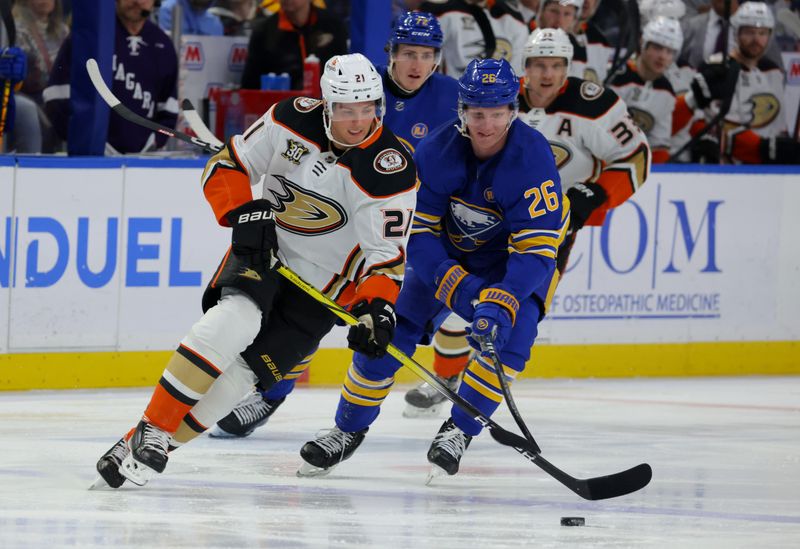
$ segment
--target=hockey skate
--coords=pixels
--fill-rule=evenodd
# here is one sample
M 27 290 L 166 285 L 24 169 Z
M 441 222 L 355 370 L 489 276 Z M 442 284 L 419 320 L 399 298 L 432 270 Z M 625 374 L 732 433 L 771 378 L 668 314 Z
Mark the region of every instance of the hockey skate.
M 123 460 L 119 470 L 120 474 L 135 484 L 143 487 L 154 474 L 163 472 L 166 466 L 168 458 L 168 449 L 171 438 L 170 434 L 155 426 L 144 421 L 140 421 L 127 445 L 131 452 Z
M 91 490 L 108 486 L 115 489 L 120 487 L 124 483 L 126 479 L 120 472 L 120 468 L 123 461 L 130 453 L 128 445 L 123 437 L 117 442 L 98 460 L 96 467 L 97 471 L 100 475 L 89 488 Z
M 433 417 L 437 417 L 442 409 L 447 403 L 447 398 L 426 382 L 423 383 L 405 393 L 406 408 L 403 412 L 403 417 L 410 418 Z M 440 381 L 453 391 L 457 391 L 459 383 L 459 374 L 448 378 L 437 377 Z
M 229 438 L 246 437 L 253 433 L 255 429 L 265 424 L 278 407 L 284 402 L 285 397 L 277 400 L 270 400 L 263 397 L 261 393 L 256 391 L 248 395 L 235 407 L 233 411 L 219 421 L 208 434 L 213 438 Z
M 455 475 L 458 471 L 461 458 L 468 447 L 473 437 L 465 434 L 462 430 L 455 425 L 451 417 L 442 424 L 429 449 L 427 456 L 428 460 L 432 465 L 426 484 L 430 484 L 434 478 L 445 475 Z
M 300 454 L 304 462 L 297 471 L 297 477 L 305 477 L 324 476 L 328 474 L 341 462 L 349 458 L 362 442 L 369 428 L 364 429 L 360 431 L 349 433 L 341 431 L 337 426 L 317 436 L 315 440 L 307 442 L 301 449 Z

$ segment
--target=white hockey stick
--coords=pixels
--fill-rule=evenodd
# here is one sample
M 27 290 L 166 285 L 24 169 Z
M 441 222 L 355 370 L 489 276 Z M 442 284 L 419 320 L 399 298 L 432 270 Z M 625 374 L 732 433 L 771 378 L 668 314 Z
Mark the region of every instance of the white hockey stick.
M 106 84 L 103 79 L 95 59 L 91 58 L 86 61 L 86 70 L 96 90 L 112 110 L 127 120 L 156 132 L 175 138 L 200 147 L 206 152 L 213 154 L 221 151 L 221 146 L 211 142 L 190 136 L 182 132 L 168 128 L 150 120 L 134 112 L 124 105 L 113 93 Z
M 217 138 L 205 124 L 193 105 L 190 100 L 184 99 L 181 104 L 182 114 L 192 131 L 201 139 L 211 144 L 222 148 L 225 144 Z

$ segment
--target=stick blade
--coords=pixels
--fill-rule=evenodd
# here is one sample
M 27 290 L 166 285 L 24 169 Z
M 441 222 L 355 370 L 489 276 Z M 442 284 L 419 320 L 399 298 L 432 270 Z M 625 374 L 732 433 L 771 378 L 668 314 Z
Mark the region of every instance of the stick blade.
M 115 97 L 103 79 L 99 69 L 99 67 L 95 59 L 89 58 L 86 62 L 86 70 L 96 90 L 106 103 L 112 108 L 113 108 L 120 103 L 119 99 Z
M 606 476 L 595 477 L 584 481 L 586 485 L 586 494 L 579 494 L 586 499 L 591 500 L 600 500 L 614 498 L 629 494 L 637 491 L 647 486 L 652 478 L 652 469 L 648 463 L 642 463 L 630 469 Z
M 503 445 L 524 450 L 532 453 L 533 454 L 541 454 L 541 449 L 537 446 L 533 445 L 526 439 L 521 436 L 497 426 L 490 427 L 490 434 L 494 440 Z

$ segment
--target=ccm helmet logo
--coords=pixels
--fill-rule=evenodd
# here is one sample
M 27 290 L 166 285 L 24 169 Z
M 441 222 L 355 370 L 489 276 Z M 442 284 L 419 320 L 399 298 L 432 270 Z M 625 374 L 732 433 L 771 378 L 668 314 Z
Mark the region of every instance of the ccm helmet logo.
M 245 213 L 239 216 L 238 221 L 239 225 L 244 223 L 270 219 L 272 218 L 272 211 L 254 211 L 256 212 Z

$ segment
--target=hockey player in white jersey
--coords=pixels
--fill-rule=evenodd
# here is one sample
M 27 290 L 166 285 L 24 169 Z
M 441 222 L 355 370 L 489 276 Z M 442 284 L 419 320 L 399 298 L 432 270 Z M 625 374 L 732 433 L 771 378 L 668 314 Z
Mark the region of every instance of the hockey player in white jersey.
M 601 84 L 606 78 L 608 71 L 609 49 L 607 44 L 592 32 L 591 40 L 587 33 L 575 34 L 578 27 L 583 6 L 583 0 L 543 0 L 540 5 L 540 10 L 537 20 L 537 28 L 543 29 L 552 28 L 559 28 L 568 34 L 573 47 L 573 57 L 570 67 L 569 76 L 573 76 Z
M 734 91 L 730 108 L 724 120 L 722 151 L 728 161 L 736 163 L 756 163 L 795 164 L 800 163 L 800 142 L 787 135 L 787 125 L 783 105 L 785 78 L 782 69 L 764 56 L 772 37 L 775 21 L 769 6 L 763 2 L 748 2 L 741 5 L 730 20 L 737 46 L 730 57 L 741 65 L 741 69 Z M 713 116 L 714 108 L 707 110 L 707 116 Z
M 677 20 L 664 17 L 659 17 L 650 21 L 643 30 L 640 49 L 637 57 L 629 62 L 611 81 L 610 86 L 625 102 L 633 119 L 646 135 L 651 148 L 654 163 L 663 163 L 668 161 L 672 142 L 672 135 L 688 125 L 693 115 L 693 110 L 687 105 L 685 96 L 677 96 L 666 74 L 681 48 L 683 39 L 681 28 Z
M 521 70 L 521 61 L 522 49 L 529 32 L 528 27 L 502 4 L 492 5 L 486 0 L 449 0 L 424 2 L 419 10 L 430 12 L 438 17 L 444 36 L 442 53 L 442 65 L 444 73 L 454 78 L 460 78 L 470 60 L 478 58 L 486 58 L 507 59 L 516 72 Z
M 625 103 L 611 90 L 589 81 L 567 76 L 573 52 L 572 45 L 566 33 L 560 29 L 538 29 L 531 34 L 524 50 L 526 73 L 519 99 L 519 119 L 539 131 L 547 138 L 553 153 L 562 183 L 562 189 L 569 198 L 571 205 L 570 230 L 558 251 L 557 260 L 558 276 L 565 272 L 570 251 L 578 230 L 585 225 L 602 225 L 608 210 L 623 203 L 644 183 L 649 174 L 651 155 L 647 139 L 628 114 Z M 451 363 L 449 372 L 466 369 L 468 361 L 465 356 L 459 363 Z M 450 334 L 454 346 L 465 337 L 466 332 L 453 330 Z
M 169 448 L 186 442 L 227 414 L 257 380 L 267 388 L 296 366 L 334 325 L 335 317 L 319 303 L 275 272 L 277 260 L 350 310 L 361 322 L 347 333 L 350 347 L 371 357 L 383 356 L 394 331 L 394 303 L 404 276 L 405 250 L 415 202 L 416 171 L 412 158 L 400 141 L 383 125 L 384 97 L 380 75 L 362 54 L 334 56 L 326 64 L 321 80 L 322 100 L 300 97 L 278 102 L 242 135 L 233 136 L 224 149 L 209 160 L 202 177 L 203 191 L 219 224 L 232 227 L 232 244 L 203 295 L 204 315 L 191 329 L 169 361 L 140 422 L 99 459 L 97 470 L 108 485 L 117 488 L 127 479 L 141 486 L 166 467 Z
M 440 60 L 443 37 L 437 17 L 425 12 L 403 12 L 396 17 L 388 43 L 389 63 L 387 67 L 376 67 L 383 79 L 386 102 L 386 115 L 383 121 L 412 152 L 427 135 L 443 123 L 451 122 L 457 111 L 458 85 L 456 80 L 435 71 Z M 214 438 L 247 437 L 258 427 L 265 424 L 293 389 L 296 381 L 305 371 L 308 361 L 304 361 L 285 376 L 283 380 L 266 391 L 258 390 L 250 394 L 234 408 L 232 412 L 220 420 L 209 433 Z M 453 348 L 449 338 L 435 336 L 434 347 L 437 351 L 434 366 L 439 372 L 452 356 L 467 356 L 471 348 L 462 337 Z M 431 398 L 445 400 L 425 383 L 405 395 L 413 414 L 414 403 Z M 443 379 L 454 391 L 457 387 L 459 370 Z M 458 331 L 463 331 L 464 321 L 455 324 Z

